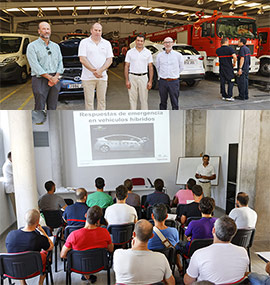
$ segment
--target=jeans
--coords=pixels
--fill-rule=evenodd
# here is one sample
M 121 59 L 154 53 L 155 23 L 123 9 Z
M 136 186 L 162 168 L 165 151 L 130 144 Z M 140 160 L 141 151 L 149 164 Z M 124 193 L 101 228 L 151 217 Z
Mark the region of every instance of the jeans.
M 261 274 L 255 273 L 250 273 L 248 276 L 248 278 L 251 284 L 254 285 L 270 285 L 270 276 L 268 275 Z

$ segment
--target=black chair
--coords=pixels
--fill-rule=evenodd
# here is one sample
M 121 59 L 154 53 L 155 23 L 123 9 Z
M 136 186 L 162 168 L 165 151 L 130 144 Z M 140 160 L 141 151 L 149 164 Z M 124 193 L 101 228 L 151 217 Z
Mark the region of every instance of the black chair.
M 63 212 L 60 210 L 55 210 L 51 211 L 42 211 L 43 214 L 45 219 L 46 225 L 52 229 L 58 228 L 64 225 L 64 222 L 62 216 Z
M 64 200 L 67 206 L 68 204 L 68 206 L 73 204 L 74 204 L 74 203 L 73 199 L 69 198 L 65 199 Z
M 1 285 L 5 284 L 4 283 L 4 279 L 7 278 L 9 279 L 9 284 L 12 284 L 10 279 L 20 280 L 24 280 L 32 278 L 36 276 L 46 274 L 46 284 L 48 284 L 48 273 L 50 273 L 51 283 L 52 285 L 53 283 L 51 267 L 51 264 L 47 262 L 45 272 L 43 272 L 43 268 L 41 256 L 39 252 L 31 251 L 20 253 L 10 253 L 0 254 L 0 263 Z M 47 260 L 48 262 L 48 257 Z
M 133 223 L 127 223 L 129 224 L 115 225 L 109 225 L 107 229 L 112 236 L 112 242 L 117 246 L 128 245 L 126 246 L 131 247 L 131 242 L 135 224 Z
M 191 241 L 188 251 L 188 253 L 186 254 L 180 255 L 182 256 L 183 272 L 185 273 L 190 259 L 194 252 L 198 249 L 206 247 L 212 244 L 213 243 L 213 239 L 195 239 Z
M 245 248 L 247 250 L 250 262 L 249 265 L 249 270 L 251 273 L 251 263 L 250 254 L 250 250 L 249 250 L 252 246 L 255 234 L 255 228 L 244 228 L 240 229 L 237 229 L 237 231 L 232 240 L 231 243 Z
M 137 213 L 138 219 L 138 220 L 141 219 L 142 215 L 141 208 L 141 206 L 134 206 L 135 209 Z
M 66 226 L 64 232 L 64 239 L 66 240 L 70 233 L 74 231 L 82 228 L 84 226 Z
M 167 248 L 166 247 L 162 249 L 155 249 L 151 251 L 153 251 L 163 253 L 166 257 L 170 265 L 171 269 L 174 275 L 175 266 L 176 262 L 176 252 L 175 248 L 171 247 Z
M 183 213 L 184 208 L 186 204 L 178 204 L 177 207 L 176 211 L 177 219 L 180 223 L 180 219 Z
M 79 251 L 73 250 L 69 251 L 67 255 L 66 281 L 66 285 L 71 284 L 71 273 L 73 272 L 81 274 L 92 274 L 98 272 L 102 270 L 107 270 L 107 284 L 110 284 L 110 280 L 111 256 L 107 249 L 103 248 L 98 248 L 96 249 L 92 249 L 83 251 Z

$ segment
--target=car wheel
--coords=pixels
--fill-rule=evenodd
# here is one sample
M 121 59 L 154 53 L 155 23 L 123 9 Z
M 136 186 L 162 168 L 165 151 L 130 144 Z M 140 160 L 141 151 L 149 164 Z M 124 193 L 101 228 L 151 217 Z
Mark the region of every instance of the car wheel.
M 110 150 L 109 146 L 105 145 L 101 145 L 103 146 L 100 146 L 99 150 L 104 153 L 108 152 Z
M 27 81 L 27 76 L 28 76 L 27 74 L 26 67 L 22 67 L 24 68 L 21 68 L 21 70 L 19 74 L 19 76 L 17 80 L 17 81 L 19 84 L 24 83 L 28 82 Z
M 187 86 L 192 87 L 196 86 L 197 84 L 198 86 L 199 80 L 195 80 L 191 79 L 192 80 L 185 80 L 185 81 L 187 85 Z
M 264 76 L 269 76 L 270 74 L 270 61 L 269 59 L 265 59 L 263 60 L 262 61 L 260 67 L 260 73 Z

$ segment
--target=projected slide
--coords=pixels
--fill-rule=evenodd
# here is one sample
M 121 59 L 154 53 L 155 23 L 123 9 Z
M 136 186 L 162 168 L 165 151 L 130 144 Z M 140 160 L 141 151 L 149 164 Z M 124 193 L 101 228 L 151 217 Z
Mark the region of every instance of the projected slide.
M 76 144 L 77 162 L 78 167 L 109 165 L 138 164 L 143 163 L 159 163 L 170 162 L 169 111 L 84 111 L 73 111 Z

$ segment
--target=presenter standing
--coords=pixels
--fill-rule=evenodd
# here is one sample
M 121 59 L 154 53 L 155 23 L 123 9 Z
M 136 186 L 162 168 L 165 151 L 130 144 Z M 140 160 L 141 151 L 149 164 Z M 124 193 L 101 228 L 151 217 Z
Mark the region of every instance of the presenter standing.
M 203 192 L 205 197 L 211 197 L 211 180 L 214 180 L 216 177 L 215 171 L 214 167 L 210 164 L 209 165 L 210 156 L 205 154 L 202 158 L 203 163 L 198 166 L 196 172 L 195 176 L 198 180 L 199 179 L 198 185 L 199 185 L 203 188 Z

